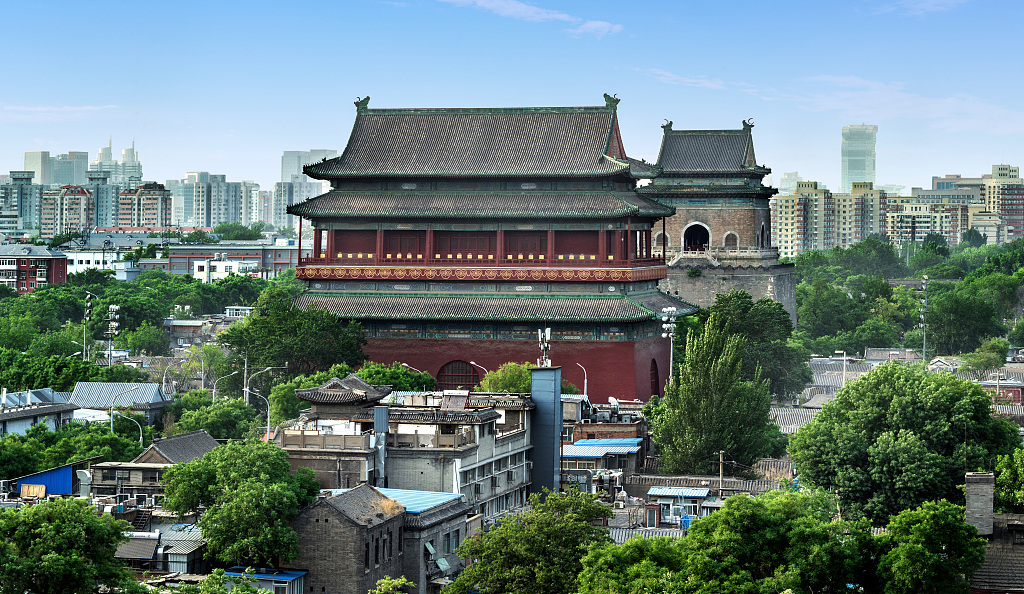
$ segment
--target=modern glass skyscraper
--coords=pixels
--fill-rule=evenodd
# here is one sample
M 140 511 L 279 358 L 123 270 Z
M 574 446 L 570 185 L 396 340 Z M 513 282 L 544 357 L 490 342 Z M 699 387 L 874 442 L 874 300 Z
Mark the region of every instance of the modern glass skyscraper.
M 840 193 L 850 193 L 853 182 L 876 182 L 876 155 L 875 148 L 878 125 L 849 125 L 842 128 L 842 145 L 841 149 L 842 165 L 841 186 Z

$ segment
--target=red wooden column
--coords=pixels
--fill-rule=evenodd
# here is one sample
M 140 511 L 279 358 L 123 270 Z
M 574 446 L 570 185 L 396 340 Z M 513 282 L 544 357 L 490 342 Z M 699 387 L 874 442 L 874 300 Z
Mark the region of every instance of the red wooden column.
M 375 254 L 374 261 L 378 263 L 382 261 L 383 257 L 384 235 L 384 231 L 382 228 L 378 227 L 376 235 L 376 239 Z
M 426 243 L 425 248 L 426 260 L 433 260 L 435 252 L 434 249 L 434 231 L 429 228 L 426 232 Z
M 320 258 L 324 253 L 322 242 L 322 230 L 318 228 L 314 228 L 313 252 L 312 256 L 315 258 Z
M 598 259 L 599 257 L 599 265 L 604 265 L 608 261 L 607 254 L 607 232 L 604 230 L 599 230 L 598 252 L 599 252 Z
M 332 229 L 327 229 L 327 241 L 326 252 L 328 258 L 335 258 L 336 256 L 335 250 L 336 236 L 336 231 Z
M 550 229 L 547 233 L 547 242 L 546 259 L 549 263 L 554 260 L 555 242 L 555 231 Z
M 497 254 L 496 259 L 498 263 L 503 262 L 507 254 L 504 236 L 504 230 L 499 227 L 497 231 Z
M 651 228 L 645 231 L 645 258 L 650 258 L 653 256 L 652 241 L 653 236 Z

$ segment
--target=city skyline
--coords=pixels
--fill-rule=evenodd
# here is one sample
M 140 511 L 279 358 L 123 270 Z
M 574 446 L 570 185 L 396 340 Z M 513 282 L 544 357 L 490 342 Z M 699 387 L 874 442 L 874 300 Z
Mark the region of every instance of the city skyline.
M 181 179 L 188 171 L 208 171 L 270 187 L 279 179 L 283 151 L 343 148 L 356 113 L 351 101 L 370 94 L 372 107 L 451 107 L 600 105 L 602 92 L 618 94 L 620 124 L 627 155 L 656 160 L 664 119 L 673 120 L 676 129 L 735 129 L 743 118 L 754 119 L 758 162 L 771 167 L 775 184 L 785 171 L 839 189 L 841 130 L 846 125 L 878 124 L 877 183 L 929 187 L 931 177 L 954 173 L 977 177 L 998 163 L 1019 164 L 1022 150 L 1013 142 L 1024 120 L 1015 100 L 1020 83 L 1007 76 L 996 85 L 966 84 L 1012 53 L 1010 24 L 1024 9 L 1012 3 L 959 0 L 869 0 L 821 5 L 792 2 L 683 5 L 653 2 L 623 12 L 621 3 L 496 0 L 420 0 L 404 2 L 312 4 L 300 11 L 273 3 L 177 4 L 173 6 L 114 5 L 103 9 L 67 3 L 57 12 L 26 3 L 8 8 L 12 22 L 38 23 L 56 28 L 110 30 L 110 49 L 123 31 L 155 29 L 160 42 L 117 54 L 119 76 L 112 82 L 39 40 L 36 27 L 12 27 L 1 41 L 10 80 L 20 81 L 0 97 L 0 171 L 22 169 L 25 151 L 89 151 L 90 161 L 111 136 L 115 147 L 135 145 L 146 165 L 145 180 Z M 956 44 L 955 31 L 985 30 L 984 40 Z M 180 20 L 191 11 L 223 27 L 211 29 Z

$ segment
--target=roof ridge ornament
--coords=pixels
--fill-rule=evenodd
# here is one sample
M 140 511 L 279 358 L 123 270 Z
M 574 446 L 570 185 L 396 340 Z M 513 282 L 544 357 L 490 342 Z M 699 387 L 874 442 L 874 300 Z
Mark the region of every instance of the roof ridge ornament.
M 749 132 L 754 126 L 754 124 L 751 117 L 742 121 L 744 131 L 745 131 Z
M 672 131 L 673 122 L 671 120 L 665 119 L 666 123 L 661 126 L 666 132 L 668 132 Z
M 604 99 L 607 107 L 614 108 L 617 106 L 620 101 L 616 94 L 610 95 L 604 92 Z
M 357 99 L 354 103 L 357 109 L 357 113 L 365 113 L 368 109 L 368 104 L 370 99 L 370 95 L 365 97 L 357 97 Z

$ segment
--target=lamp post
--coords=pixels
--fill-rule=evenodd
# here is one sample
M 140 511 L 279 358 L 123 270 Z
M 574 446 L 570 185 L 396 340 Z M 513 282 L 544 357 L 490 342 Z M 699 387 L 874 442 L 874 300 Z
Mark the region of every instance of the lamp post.
M 83 341 L 81 345 L 83 348 L 83 361 L 87 361 L 88 357 L 88 350 L 86 346 L 87 340 L 87 322 L 91 319 L 92 305 L 92 299 L 96 299 L 96 295 L 86 290 L 86 295 L 83 319 Z
M 836 349 L 835 354 L 843 354 L 843 380 L 842 387 L 845 388 L 846 382 L 847 360 L 847 355 L 845 351 L 837 350 Z
M 485 372 L 485 374 L 489 373 L 489 372 L 486 368 L 481 365 L 477 364 L 475 361 L 470 361 L 469 363 L 481 369 Z
M 587 386 L 587 372 L 585 367 L 581 365 L 578 361 L 576 364 L 583 370 L 584 374 L 584 389 L 583 394 L 585 397 L 585 399 L 588 395 Z
M 671 382 L 674 375 L 674 338 L 676 330 L 676 322 L 678 315 L 678 310 L 674 307 L 667 307 L 662 309 L 662 326 L 663 330 L 662 337 L 670 339 L 670 354 L 669 377 L 669 382 Z
M 266 431 L 268 444 L 270 440 L 269 431 L 270 433 L 270 404 L 268 399 L 257 392 L 253 390 L 246 388 L 245 392 L 249 394 L 253 394 L 259 397 L 265 401 L 267 405 L 267 429 Z
M 133 418 L 129 416 L 123 414 L 118 411 L 113 411 L 113 414 L 132 421 L 139 427 L 140 435 L 140 448 L 144 447 L 143 435 L 143 431 L 141 425 Z M 111 417 L 111 423 L 113 418 Z
M 212 397 L 212 401 L 216 401 L 216 390 L 217 384 L 220 380 L 238 373 L 238 370 L 235 371 L 215 379 L 213 387 Z
M 243 387 L 243 391 L 247 391 L 249 384 L 253 377 L 262 373 L 269 371 L 273 369 L 285 369 L 288 367 L 288 363 L 286 362 L 285 366 L 269 366 L 248 376 L 244 378 Z
M 926 369 L 928 368 L 927 349 L 926 351 L 927 339 L 927 294 L 928 276 L 923 274 L 923 293 L 924 297 L 921 300 L 921 307 L 919 308 L 920 316 L 919 314 L 920 321 L 919 325 L 923 331 L 922 358 L 925 364 Z
M 166 392 L 166 379 L 167 373 L 171 367 L 182 364 L 186 360 L 182 359 L 182 360 L 175 362 L 169 363 L 165 368 L 163 374 L 163 378 L 161 384 L 161 389 Z
M 412 371 L 419 373 L 426 373 L 408 364 L 403 362 L 402 364 L 401 362 L 401 366 L 411 370 Z
M 134 391 L 141 388 L 144 384 L 140 384 L 128 389 L 120 392 L 112 396 L 110 403 L 109 411 L 110 423 L 110 430 L 113 434 L 113 416 L 114 411 L 113 408 L 116 400 L 121 396 Z

